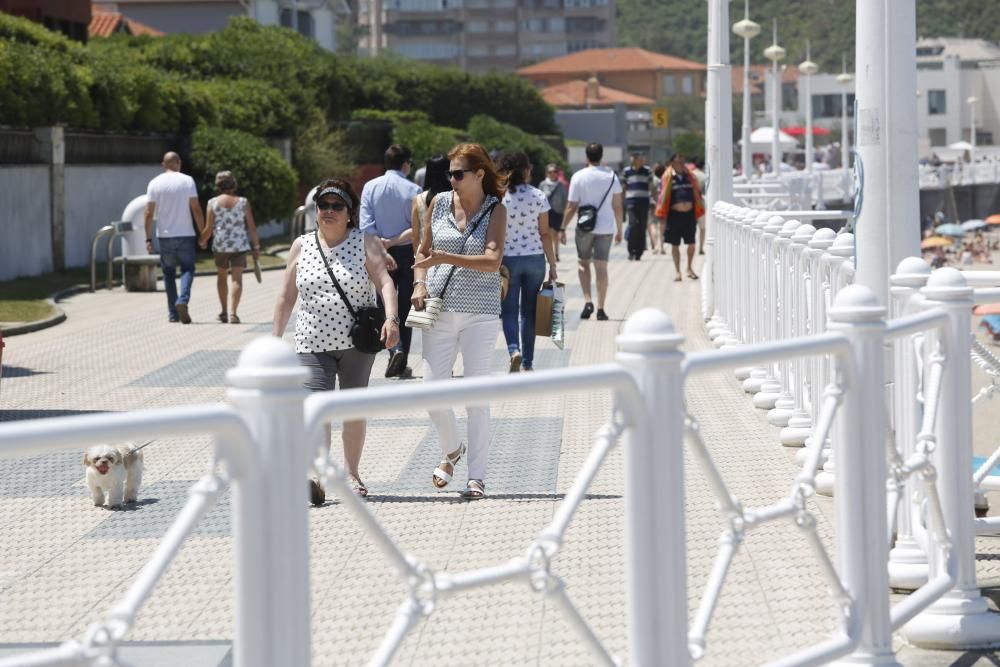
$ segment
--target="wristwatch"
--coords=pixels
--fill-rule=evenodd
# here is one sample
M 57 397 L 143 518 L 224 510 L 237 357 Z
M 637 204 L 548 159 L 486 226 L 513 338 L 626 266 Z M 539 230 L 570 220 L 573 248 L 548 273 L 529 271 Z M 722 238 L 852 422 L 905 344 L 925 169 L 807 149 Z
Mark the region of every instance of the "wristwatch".
M 419 285 L 423 285 L 426 287 L 427 284 L 425 280 L 414 280 L 413 282 L 413 286 Z
M 394 316 L 387 318 L 387 320 L 392 322 L 399 326 L 400 322 L 400 318 L 399 317 L 394 315 Z

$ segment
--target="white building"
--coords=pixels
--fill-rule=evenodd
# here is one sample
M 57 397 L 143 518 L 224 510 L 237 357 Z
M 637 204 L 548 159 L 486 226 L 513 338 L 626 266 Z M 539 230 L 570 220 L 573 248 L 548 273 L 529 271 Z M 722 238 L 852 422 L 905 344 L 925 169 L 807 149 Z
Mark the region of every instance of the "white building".
M 918 111 L 918 136 L 922 158 L 929 156 L 931 147 L 945 146 L 961 141 L 970 142 L 973 115 L 968 98 L 975 98 L 976 146 L 991 145 L 1000 140 L 1000 47 L 984 40 L 953 38 L 922 38 L 917 41 L 917 89 L 914 93 Z M 836 82 L 836 71 L 813 75 L 812 82 L 814 125 L 839 129 L 842 86 Z M 782 127 L 805 125 L 804 102 L 801 93 L 801 75 L 794 71 L 795 61 L 789 56 L 783 75 L 783 109 L 779 117 Z M 754 127 L 771 124 L 772 79 L 768 70 L 763 78 L 765 112 L 757 112 Z M 848 87 L 848 112 L 853 122 L 854 84 Z
M 326 50 L 336 50 L 336 29 L 338 20 L 350 20 L 350 10 L 345 0 L 118 0 L 106 2 L 95 2 L 93 6 L 110 11 L 119 12 L 133 19 L 166 33 L 188 33 L 199 34 L 224 29 L 231 17 L 248 16 L 264 25 L 280 25 L 291 28 L 315 41 Z

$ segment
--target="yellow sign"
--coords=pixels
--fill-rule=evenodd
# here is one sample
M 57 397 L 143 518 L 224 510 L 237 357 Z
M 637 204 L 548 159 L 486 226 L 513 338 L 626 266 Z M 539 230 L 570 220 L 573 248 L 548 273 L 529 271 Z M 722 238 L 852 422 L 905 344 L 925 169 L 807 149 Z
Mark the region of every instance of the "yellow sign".
M 654 128 L 667 128 L 669 124 L 669 113 L 667 108 L 652 108 L 652 123 Z

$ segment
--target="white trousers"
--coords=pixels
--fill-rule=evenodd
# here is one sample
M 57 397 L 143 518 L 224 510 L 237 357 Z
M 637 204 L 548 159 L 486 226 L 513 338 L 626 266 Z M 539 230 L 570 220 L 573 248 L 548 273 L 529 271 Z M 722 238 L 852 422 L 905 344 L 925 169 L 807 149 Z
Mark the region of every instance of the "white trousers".
M 500 323 L 499 315 L 466 314 L 445 311 L 431 330 L 422 332 L 422 353 L 424 364 L 424 382 L 430 382 L 450 379 L 458 353 L 462 354 L 465 377 L 483 376 L 489 374 Z M 485 480 L 490 436 L 490 409 L 487 405 L 467 406 L 468 424 L 467 456 L 469 479 Z M 442 452 L 446 455 L 458 450 L 461 441 L 454 409 L 428 411 L 438 433 Z

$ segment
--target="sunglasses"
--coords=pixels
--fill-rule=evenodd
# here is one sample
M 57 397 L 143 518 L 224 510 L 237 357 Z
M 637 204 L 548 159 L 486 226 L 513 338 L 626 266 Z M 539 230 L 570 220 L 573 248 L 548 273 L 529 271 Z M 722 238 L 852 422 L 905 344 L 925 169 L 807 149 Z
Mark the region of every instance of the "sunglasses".
M 318 210 L 323 211 L 330 211 L 341 212 L 348 208 L 346 204 L 339 202 L 326 202 L 322 201 L 317 203 Z
M 465 173 L 471 173 L 475 170 L 469 169 L 459 169 L 455 170 L 451 170 L 447 172 L 449 179 L 452 179 L 456 181 L 462 181 L 464 177 Z

